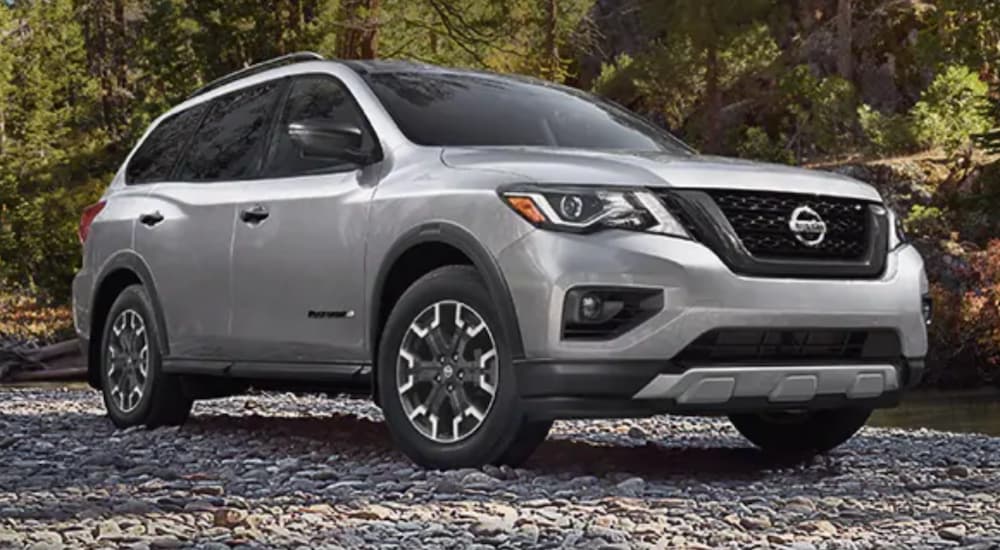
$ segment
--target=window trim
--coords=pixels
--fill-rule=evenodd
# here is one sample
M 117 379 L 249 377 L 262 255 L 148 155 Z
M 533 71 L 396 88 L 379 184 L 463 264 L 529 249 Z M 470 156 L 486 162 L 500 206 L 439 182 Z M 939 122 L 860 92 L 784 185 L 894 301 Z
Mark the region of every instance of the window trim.
M 282 96 L 279 100 L 279 110 L 275 113 L 272 122 L 266 155 L 263 162 L 257 179 L 276 180 L 352 172 L 359 169 L 379 163 L 385 159 L 385 154 L 378 134 L 375 130 L 368 116 L 347 84 L 337 76 L 326 72 L 305 72 L 288 76 L 288 82 Z M 360 165 L 349 164 L 342 167 L 332 167 L 328 169 L 319 169 L 305 173 L 299 173 L 277 176 L 266 176 L 268 170 L 273 162 L 282 118 L 285 113 L 285 108 L 297 80 L 305 79 L 312 77 L 324 78 L 332 81 L 343 90 L 349 100 L 361 116 L 364 131 L 371 132 L 373 148 L 373 156 L 368 164 Z

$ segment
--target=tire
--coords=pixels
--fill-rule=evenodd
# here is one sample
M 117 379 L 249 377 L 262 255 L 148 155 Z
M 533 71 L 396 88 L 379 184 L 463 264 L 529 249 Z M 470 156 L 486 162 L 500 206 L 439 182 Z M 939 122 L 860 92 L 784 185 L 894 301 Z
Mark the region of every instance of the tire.
M 833 409 L 799 413 L 751 414 L 730 415 L 730 420 L 734 427 L 747 439 L 766 452 L 799 455 L 824 453 L 844 443 L 857 433 L 866 423 L 872 411 L 868 409 Z
M 524 463 L 546 439 L 553 423 L 551 420 L 545 421 L 530 421 L 524 420 L 521 425 L 512 443 L 494 464 L 499 465 L 503 464 L 516 467 Z
M 100 373 L 103 398 L 109 416 L 116 427 L 123 428 L 142 425 L 151 428 L 167 425 L 179 425 L 186 422 L 194 402 L 183 392 L 180 377 L 163 373 L 162 364 L 160 332 L 153 304 L 142 285 L 132 285 L 122 291 L 111 306 L 102 334 L 100 360 Z M 125 389 L 131 387 L 137 387 L 140 394 Z M 112 362 L 117 362 L 113 370 Z
M 396 446 L 415 463 L 427 468 L 450 469 L 503 463 L 515 465 L 527 458 L 544 439 L 550 423 L 527 422 L 522 413 L 510 351 L 510 329 L 502 324 L 492 299 L 478 273 L 470 266 L 447 266 L 428 273 L 410 286 L 395 304 L 383 331 L 377 360 L 378 394 L 389 430 Z

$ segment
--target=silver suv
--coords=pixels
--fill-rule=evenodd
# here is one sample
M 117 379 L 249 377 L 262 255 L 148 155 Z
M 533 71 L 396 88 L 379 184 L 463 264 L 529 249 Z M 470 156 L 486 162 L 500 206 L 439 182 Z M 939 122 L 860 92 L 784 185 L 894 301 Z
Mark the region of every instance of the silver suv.
M 681 414 L 727 415 L 740 433 L 767 451 L 818 453 L 841 444 L 863 426 L 873 408 L 892 406 L 923 372 L 929 304 L 922 260 L 877 192 L 867 184 L 829 173 L 701 156 L 670 135 L 613 104 L 573 89 L 523 78 L 397 62 L 332 62 L 311 54 L 295 54 L 246 69 L 207 86 L 155 121 L 115 177 L 100 202 L 85 210 L 80 226 L 84 265 L 74 280 L 74 322 L 88 354 L 91 385 L 102 390 L 109 416 L 117 426 L 181 424 L 197 398 L 220 397 L 251 388 L 370 394 L 381 407 L 396 445 L 417 463 L 438 468 L 521 462 L 545 439 L 553 419 Z

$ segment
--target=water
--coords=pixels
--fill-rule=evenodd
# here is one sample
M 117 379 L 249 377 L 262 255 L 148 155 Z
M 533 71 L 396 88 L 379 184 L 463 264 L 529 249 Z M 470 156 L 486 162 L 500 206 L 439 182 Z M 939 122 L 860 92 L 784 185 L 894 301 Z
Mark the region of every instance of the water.
M 905 395 L 902 404 L 896 408 L 876 411 L 869 424 L 875 426 L 914 429 L 924 427 L 937 430 L 956 432 L 981 433 L 1000 436 L 1000 390 L 984 390 L 972 392 L 918 392 Z

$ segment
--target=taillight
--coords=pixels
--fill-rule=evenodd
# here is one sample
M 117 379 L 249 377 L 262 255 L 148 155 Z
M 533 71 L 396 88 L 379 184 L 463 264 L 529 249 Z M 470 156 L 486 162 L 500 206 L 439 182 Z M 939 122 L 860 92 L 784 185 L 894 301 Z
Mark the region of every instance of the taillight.
M 80 243 L 83 244 L 86 240 L 89 234 L 91 225 L 93 221 L 105 207 L 106 202 L 102 200 L 85 208 L 82 213 L 78 230 L 78 235 Z

